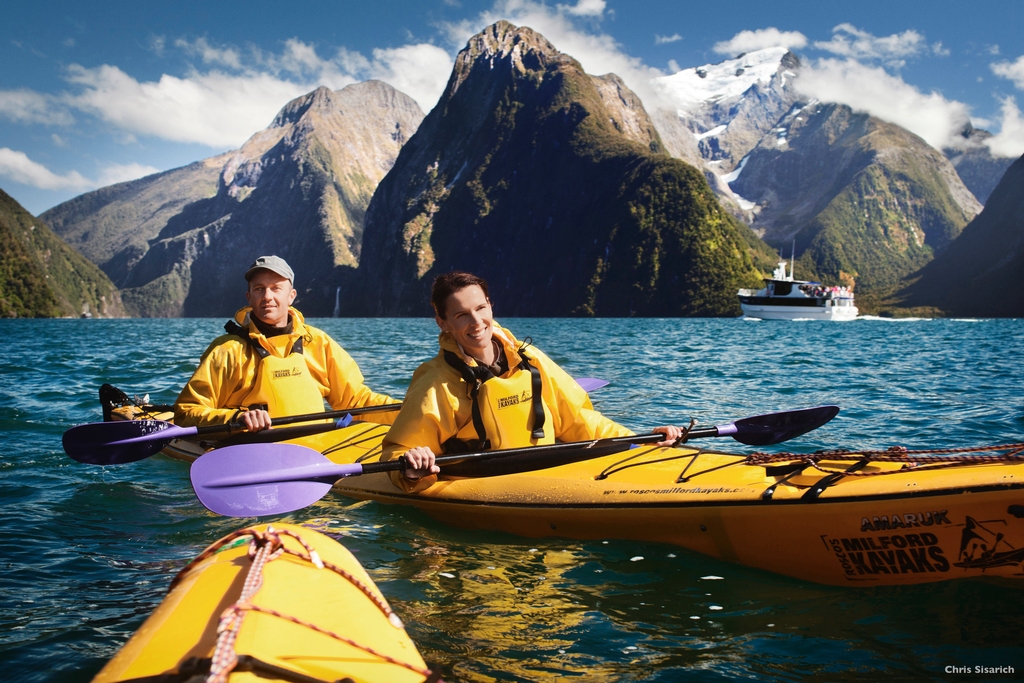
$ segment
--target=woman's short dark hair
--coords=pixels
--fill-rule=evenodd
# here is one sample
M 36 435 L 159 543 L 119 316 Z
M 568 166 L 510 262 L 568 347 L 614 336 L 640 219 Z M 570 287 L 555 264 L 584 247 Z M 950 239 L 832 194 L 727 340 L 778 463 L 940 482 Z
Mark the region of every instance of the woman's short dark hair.
M 489 296 L 487 283 L 484 279 L 470 273 L 462 271 L 452 271 L 436 277 L 433 282 L 431 296 L 431 303 L 438 318 L 444 318 L 446 314 L 446 303 L 449 296 L 467 287 L 475 285 L 479 286 L 489 301 Z

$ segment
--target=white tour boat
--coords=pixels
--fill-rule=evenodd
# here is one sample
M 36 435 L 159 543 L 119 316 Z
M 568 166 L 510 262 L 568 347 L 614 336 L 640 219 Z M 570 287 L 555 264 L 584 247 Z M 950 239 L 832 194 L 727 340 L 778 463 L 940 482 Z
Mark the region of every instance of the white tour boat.
M 846 287 L 826 287 L 817 282 L 794 280 L 792 276 L 792 264 L 790 264 L 790 275 L 786 273 L 787 262 L 781 259 L 771 278 L 765 278 L 765 288 L 758 290 L 742 289 L 738 291 L 741 308 L 744 315 L 751 318 L 785 320 L 803 319 L 826 320 L 854 320 L 858 314 L 852 291 Z

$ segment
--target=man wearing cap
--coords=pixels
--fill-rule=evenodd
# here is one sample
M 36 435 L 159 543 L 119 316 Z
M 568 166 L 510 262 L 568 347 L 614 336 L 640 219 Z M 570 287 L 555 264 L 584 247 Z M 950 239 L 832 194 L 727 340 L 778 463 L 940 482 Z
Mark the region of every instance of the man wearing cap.
M 175 407 L 175 423 L 181 426 L 200 426 L 240 421 L 250 431 L 259 431 L 270 426 L 273 418 L 324 411 L 325 399 L 334 411 L 396 402 L 387 395 L 375 393 L 364 384 L 362 375 L 354 360 L 323 331 L 305 324 L 302 314 L 290 306 L 297 294 L 293 286 L 295 274 L 285 260 L 277 256 L 260 256 L 246 272 L 248 306 L 241 309 L 225 326 L 226 334 L 215 339 L 201 357 L 199 366 L 178 397 Z M 367 419 L 389 425 L 397 413 L 385 411 L 367 414 Z

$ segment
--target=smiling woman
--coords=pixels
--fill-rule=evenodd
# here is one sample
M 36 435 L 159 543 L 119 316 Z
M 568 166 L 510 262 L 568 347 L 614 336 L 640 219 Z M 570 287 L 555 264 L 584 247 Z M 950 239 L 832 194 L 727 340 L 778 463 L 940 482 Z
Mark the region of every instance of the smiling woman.
M 435 458 L 439 454 L 503 449 L 631 435 L 631 431 L 595 411 L 586 392 L 560 367 L 527 340 L 521 342 L 494 321 L 486 280 L 470 273 L 455 271 L 438 276 L 433 283 L 431 299 L 440 333 L 438 355 L 415 371 L 401 411 L 384 440 L 384 461 L 404 456 L 410 467 L 402 473 L 392 473 L 392 480 L 405 491 L 422 492 L 437 482 Z M 669 445 L 679 439 L 683 431 L 674 425 L 654 428 L 666 437 L 659 445 Z

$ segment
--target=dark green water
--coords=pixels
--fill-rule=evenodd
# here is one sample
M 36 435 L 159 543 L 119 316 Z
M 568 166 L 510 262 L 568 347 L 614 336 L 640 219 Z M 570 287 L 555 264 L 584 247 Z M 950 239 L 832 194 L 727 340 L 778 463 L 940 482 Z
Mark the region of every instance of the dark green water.
M 1024 581 L 976 580 L 862 590 L 818 586 L 709 559 L 668 545 L 531 539 L 448 528 L 412 511 L 333 496 L 287 519 L 325 527 L 355 552 L 403 619 L 427 660 L 440 664 L 450 681 L 541 680 L 562 675 L 584 681 L 693 681 L 752 680 L 812 681 L 991 680 L 1013 676 L 947 674 L 946 666 L 1010 666 L 1024 679 Z M 2 320 L 0 326 L 0 600 L 0 678 L 7 681 L 85 681 L 96 673 L 158 604 L 175 572 L 211 541 L 247 522 L 212 516 L 193 498 L 185 464 L 157 457 L 125 466 L 104 468 L 73 463 L 61 450 L 60 437 L 73 424 L 100 420 L 97 389 L 104 381 L 157 402 L 171 402 L 223 320 Z M 637 430 L 694 417 L 704 425 L 778 409 L 837 402 L 844 409 L 832 423 L 784 447 L 808 451 L 826 447 L 937 447 L 1024 441 L 1024 321 L 859 321 L 847 324 L 729 320 L 522 320 L 502 320 L 520 337 L 528 336 L 575 376 L 604 377 L 613 383 L 593 395 L 596 407 Z M 437 349 L 432 320 L 316 320 L 356 358 L 373 388 L 401 397 L 412 369 Z

